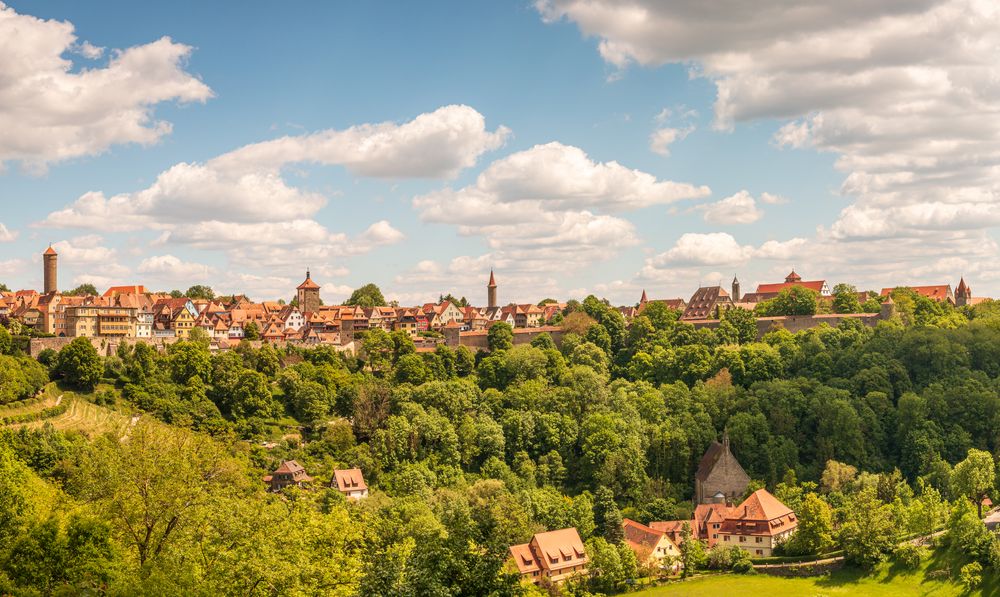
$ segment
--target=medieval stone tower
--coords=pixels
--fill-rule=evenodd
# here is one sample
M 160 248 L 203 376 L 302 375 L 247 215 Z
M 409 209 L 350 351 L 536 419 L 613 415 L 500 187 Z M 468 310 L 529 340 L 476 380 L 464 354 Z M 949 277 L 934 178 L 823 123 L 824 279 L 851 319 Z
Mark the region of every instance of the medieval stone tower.
M 297 288 L 297 296 L 298 308 L 302 313 L 311 312 L 316 312 L 321 305 L 320 294 L 320 286 L 311 280 L 310 272 L 308 269 L 306 273 L 306 278 Z
M 58 292 L 57 275 L 57 259 L 58 255 L 51 244 L 43 254 L 44 293 Z
M 964 276 L 960 278 L 960 282 L 955 292 L 955 301 L 957 306 L 963 306 L 970 305 L 972 301 L 972 292 L 970 287 L 965 283 Z
M 740 283 L 737 277 L 735 275 L 732 284 L 732 291 L 731 298 L 733 302 L 739 302 L 741 297 L 740 287 Z
M 497 285 L 495 281 L 493 270 L 491 269 L 489 281 L 487 286 L 488 300 L 488 308 L 493 308 L 497 307 Z

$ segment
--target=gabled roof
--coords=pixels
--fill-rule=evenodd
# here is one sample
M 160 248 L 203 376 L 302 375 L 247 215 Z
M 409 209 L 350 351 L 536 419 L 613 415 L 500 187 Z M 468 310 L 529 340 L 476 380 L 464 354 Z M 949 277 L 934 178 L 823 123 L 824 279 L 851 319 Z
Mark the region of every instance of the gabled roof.
M 799 280 L 790 282 L 765 284 L 761 284 L 757 286 L 756 294 L 776 294 L 787 288 L 796 287 L 803 287 L 814 291 L 818 293 L 822 291 L 826 282 L 825 280 L 811 281 L 803 281 Z
M 741 504 L 730 511 L 722 525 L 721 532 L 728 534 L 745 535 L 759 535 L 770 536 L 787 532 L 795 528 L 798 522 L 794 512 L 765 489 L 759 489 L 752 494 Z
M 540 567 L 538 562 L 531 550 L 530 544 L 524 543 L 525 544 L 514 545 L 509 548 L 511 558 L 514 562 L 520 574 L 531 574 L 529 573 L 540 571 Z
M 342 492 L 357 491 L 367 489 L 367 487 L 362 472 L 358 467 L 351 469 L 338 469 L 334 471 L 334 481 L 338 490 Z
M 950 285 L 946 284 L 944 285 L 916 286 L 908 287 L 919 295 L 938 301 L 948 300 L 953 297 L 952 291 Z M 891 292 L 902 287 L 894 287 L 892 288 L 883 288 L 880 293 L 881 296 L 889 296 Z
M 724 448 L 722 444 L 714 440 L 706 451 L 699 463 L 699 465 L 695 475 L 696 479 L 703 481 L 707 479 L 708 476 L 724 452 Z
M 145 286 L 141 285 L 130 285 L 128 286 L 112 286 L 101 296 L 106 297 L 110 297 L 122 294 L 131 295 L 145 294 L 147 292 Z
M 741 504 L 731 512 L 729 518 L 739 518 L 757 520 L 775 520 L 794 512 L 765 489 L 759 489 L 752 494 Z
M 572 565 L 574 561 L 585 560 L 586 554 L 584 545 L 575 527 L 535 534 L 533 540 L 543 557 L 558 559 L 559 563 L 563 563 L 566 556 L 570 558 L 568 565 Z M 543 559 L 543 566 L 548 567 L 548 562 Z
M 658 530 L 630 519 L 624 517 L 623 522 L 623 528 L 625 541 L 632 547 L 634 551 L 640 551 L 651 552 L 660 542 L 667 533 L 662 530 Z
M 295 460 L 288 460 L 282 462 L 280 466 L 273 472 L 278 473 L 292 473 L 303 470 L 305 469 Z
M 713 316 L 715 308 L 718 304 L 731 302 L 728 292 L 720 286 L 712 286 L 708 287 L 702 287 L 697 290 L 688 302 L 685 310 L 681 319 L 703 319 Z

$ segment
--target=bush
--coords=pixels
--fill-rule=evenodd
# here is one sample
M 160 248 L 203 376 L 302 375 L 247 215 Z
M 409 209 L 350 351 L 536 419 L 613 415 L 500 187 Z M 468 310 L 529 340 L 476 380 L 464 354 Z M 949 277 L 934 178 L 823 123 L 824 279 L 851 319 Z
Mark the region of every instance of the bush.
M 969 591 L 976 589 L 982 584 L 982 565 L 978 562 L 973 562 L 962 567 L 960 571 L 960 583 Z
M 753 563 L 749 552 L 735 546 L 727 546 L 717 545 L 708 551 L 708 568 L 716 570 L 729 570 L 740 573 L 747 573 L 753 571 Z
M 69 402 L 64 402 L 59 405 L 47 408 L 42 410 L 5 417 L 0 417 L 0 424 L 9 425 L 20 424 L 38 421 L 58 416 L 64 413 L 68 410 Z
M 896 561 L 906 568 L 913 570 L 919 568 L 921 561 L 927 553 L 925 549 L 911 543 L 903 543 L 895 548 L 893 556 Z

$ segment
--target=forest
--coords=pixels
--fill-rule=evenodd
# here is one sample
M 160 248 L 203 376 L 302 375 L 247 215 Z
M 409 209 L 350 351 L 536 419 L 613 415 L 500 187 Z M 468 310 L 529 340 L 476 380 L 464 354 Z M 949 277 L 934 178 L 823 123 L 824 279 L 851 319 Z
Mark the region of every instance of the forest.
M 366 331 L 358 357 L 332 348 L 241 344 L 231 351 L 213 352 L 200 332 L 161 353 L 147 344 L 122 345 L 113 356 L 101 357 L 87 338 L 29 359 L 8 331 L 0 326 L 0 420 L 46 393 L 75 397 L 130 418 L 123 431 L 63 430 L 41 421 L 10 420 L 0 431 L 0 594 L 484 595 L 615 594 L 662 575 L 641 565 L 622 540 L 622 517 L 644 522 L 690 518 L 694 470 L 709 444 L 727 434 L 734 454 L 752 478 L 751 489 L 766 487 L 800 516 L 799 530 L 782 549 L 785 556 L 843 553 L 851 565 L 867 570 L 888 559 L 915 566 L 929 550 L 902 540 L 945 530 L 936 546 L 961 555 L 962 568 L 953 578 L 972 590 L 1000 565 L 1000 541 L 980 522 L 980 502 L 995 493 L 1000 421 L 1000 303 L 954 308 L 902 290 L 894 294 L 896 316 L 871 328 L 850 320 L 793 334 L 777 327 L 758 339 L 754 312 L 730 308 L 717 330 L 693 328 L 661 303 L 651 303 L 629 323 L 618 310 L 596 297 L 571 302 L 558 320 L 567 332 L 558 346 L 546 334 L 517 347 L 506 323 L 490 327 L 488 353 L 445 347 L 419 352 L 405 333 Z M 591 558 L 591 575 L 559 586 L 527 586 L 505 565 L 508 546 L 527 541 L 534 532 L 576 526 Z M 744 554 L 688 541 L 682 551 L 685 576 L 703 569 L 749 571 Z M 261 478 L 292 458 L 315 477 L 311 487 L 270 494 Z M 369 499 L 351 503 L 328 485 L 334 468 L 361 468 L 372 491 Z

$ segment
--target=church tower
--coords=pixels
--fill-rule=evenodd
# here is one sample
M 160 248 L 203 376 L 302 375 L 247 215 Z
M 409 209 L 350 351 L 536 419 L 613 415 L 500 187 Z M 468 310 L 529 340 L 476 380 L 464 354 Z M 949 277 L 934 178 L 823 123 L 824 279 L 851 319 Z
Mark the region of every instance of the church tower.
M 43 254 L 44 293 L 58 292 L 57 277 L 57 259 L 58 255 L 51 245 L 47 249 Z
M 298 307 L 301 313 L 318 311 L 321 304 L 320 295 L 320 286 L 311 280 L 310 272 L 308 269 L 306 273 L 306 278 L 297 288 L 297 297 Z
M 497 308 L 497 285 L 495 281 L 494 274 L 492 268 L 491 270 L 489 281 L 487 287 L 488 301 L 487 308 Z
M 971 288 L 964 282 L 964 275 L 960 280 L 959 284 L 955 291 L 955 298 L 956 306 L 965 306 L 971 304 L 972 295 Z
M 733 302 L 740 302 L 741 297 L 740 288 L 740 283 L 737 277 L 734 275 L 731 288 L 732 288 L 732 295 L 731 297 Z

